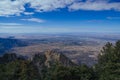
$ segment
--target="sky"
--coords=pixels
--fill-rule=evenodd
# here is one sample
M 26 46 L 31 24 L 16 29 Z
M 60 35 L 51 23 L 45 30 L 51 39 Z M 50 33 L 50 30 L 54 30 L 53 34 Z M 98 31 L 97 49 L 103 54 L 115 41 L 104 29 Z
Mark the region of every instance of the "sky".
M 56 33 L 75 32 L 118 32 L 116 33 L 120 32 L 120 0 L 0 0 L 0 33 Z

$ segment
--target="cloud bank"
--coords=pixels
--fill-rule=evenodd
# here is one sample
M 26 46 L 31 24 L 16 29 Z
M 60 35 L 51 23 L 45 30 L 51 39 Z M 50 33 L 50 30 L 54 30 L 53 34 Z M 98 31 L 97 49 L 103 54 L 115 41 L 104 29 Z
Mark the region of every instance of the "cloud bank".
M 9 16 L 14 15 L 18 16 L 22 14 L 29 15 L 31 15 L 35 13 L 27 12 L 27 10 L 25 6 L 26 4 L 30 4 L 29 5 L 28 7 L 34 9 L 35 11 L 33 12 L 46 12 L 58 10 L 63 8 L 67 8 L 69 11 L 84 10 L 91 10 L 98 11 L 107 10 L 111 10 L 120 11 L 120 2 L 114 2 L 112 1 L 111 3 L 111 0 L 0 0 L 0 16 Z
M 107 10 L 113 10 L 120 11 L 120 3 L 117 3 L 113 2 L 115 3 L 101 2 L 82 2 L 78 3 L 76 2 L 74 3 L 70 6 L 69 7 L 70 10 L 92 10 L 96 11 Z
M 21 20 L 34 22 L 41 23 L 45 22 L 46 21 L 41 19 L 35 18 L 30 18 L 28 19 L 21 19 Z
M 19 26 L 23 24 L 15 23 L 0 23 L 0 26 Z

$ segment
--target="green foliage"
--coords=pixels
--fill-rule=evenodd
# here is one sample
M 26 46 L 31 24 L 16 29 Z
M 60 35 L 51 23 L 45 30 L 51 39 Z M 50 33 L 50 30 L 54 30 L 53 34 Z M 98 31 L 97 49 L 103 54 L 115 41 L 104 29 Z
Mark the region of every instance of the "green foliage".
M 16 60 L 17 61 L 13 61 L 6 64 L 0 64 L 0 80 L 39 80 L 39 79 L 38 76 L 39 78 L 37 70 L 30 62 L 30 61 Z
M 42 54 L 43 55 L 37 54 L 35 55 L 34 56 L 32 62 L 37 68 L 36 70 L 38 71 L 38 76 L 39 76 L 41 80 L 45 80 L 43 79 L 47 76 L 45 76 L 47 71 L 47 67 L 44 65 L 46 58 L 46 56 Z
M 16 54 L 12 53 L 7 53 L 3 55 L 4 56 L 0 58 L 0 63 L 6 63 L 17 60 L 17 58 Z
M 93 80 L 93 74 L 94 74 L 93 70 L 84 65 L 78 66 L 73 66 L 67 67 L 60 65 L 54 65 L 56 66 L 52 66 L 48 71 L 48 75 L 47 73 L 45 80 Z
M 107 43 L 103 48 L 102 53 L 103 54 L 99 55 L 99 59 L 98 63 L 96 67 L 96 70 L 98 74 L 99 80 L 120 80 L 120 41 L 117 41 L 115 45 L 111 44 L 113 43 Z

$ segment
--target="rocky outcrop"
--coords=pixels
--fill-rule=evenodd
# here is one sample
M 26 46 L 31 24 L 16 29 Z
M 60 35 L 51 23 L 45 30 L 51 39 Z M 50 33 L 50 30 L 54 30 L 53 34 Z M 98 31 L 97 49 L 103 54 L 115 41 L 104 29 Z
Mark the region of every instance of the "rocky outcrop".
M 59 52 L 61 51 L 54 49 L 56 50 L 49 50 L 47 51 L 43 54 L 35 54 L 35 55 L 32 60 L 37 66 L 37 67 L 41 67 L 40 68 L 44 66 L 45 68 L 45 66 L 49 68 L 51 66 L 58 64 L 65 66 L 73 66 L 77 65 L 75 64 L 68 58 L 64 55 L 63 56 L 62 52 Z
M 75 64 L 68 58 L 64 55 L 58 50 L 49 50 L 45 52 L 46 59 L 45 64 L 48 68 L 49 67 L 52 65 L 56 64 L 60 64 L 64 66 L 74 66 Z

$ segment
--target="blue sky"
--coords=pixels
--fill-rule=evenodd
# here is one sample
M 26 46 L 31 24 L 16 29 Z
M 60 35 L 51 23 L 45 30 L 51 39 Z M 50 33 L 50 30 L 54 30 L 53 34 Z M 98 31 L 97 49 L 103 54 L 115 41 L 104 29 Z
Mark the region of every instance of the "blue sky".
M 66 32 L 120 32 L 120 0 L 0 0 L 0 33 L 47 33 Z

